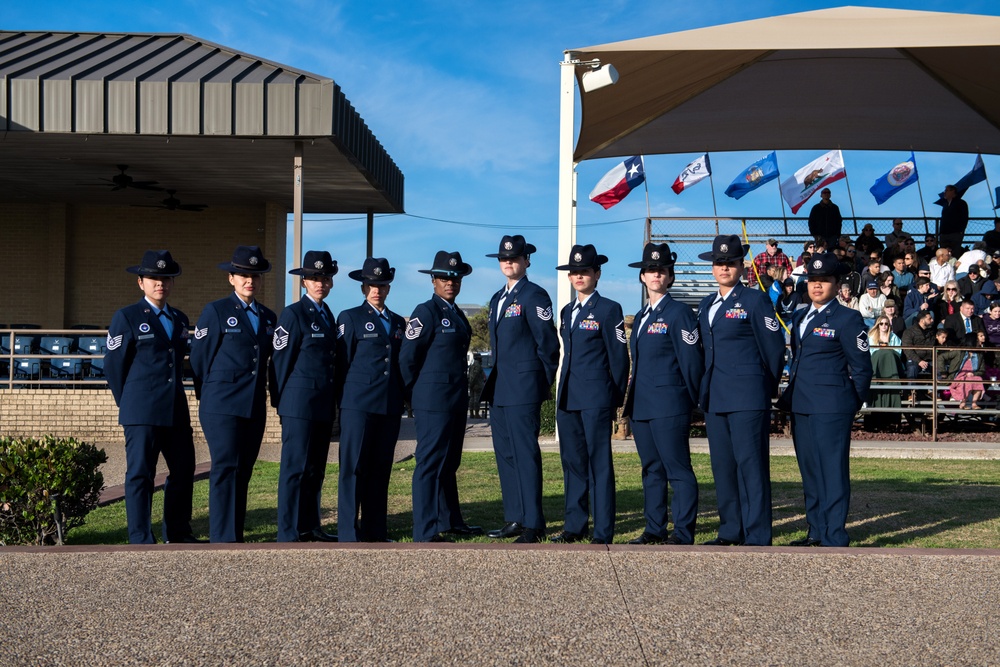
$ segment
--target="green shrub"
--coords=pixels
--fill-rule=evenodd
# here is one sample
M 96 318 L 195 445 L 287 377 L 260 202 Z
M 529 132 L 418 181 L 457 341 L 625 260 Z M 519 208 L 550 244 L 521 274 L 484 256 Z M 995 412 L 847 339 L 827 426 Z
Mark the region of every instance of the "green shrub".
M 97 506 L 104 481 L 99 466 L 107 460 L 106 454 L 92 445 L 72 439 L 60 439 L 47 436 L 40 440 L 0 437 L 0 544 L 51 544 L 55 542 L 57 527 L 54 509 L 57 497 L 63 524 L 63 531 L 82 525 L 86 514 Z
M 541 404 L 540 417 L 540 435 L 554 435 L 556 430 L 555 413 L 556 413 L 555 400 L 550 399 L 545 401 Z

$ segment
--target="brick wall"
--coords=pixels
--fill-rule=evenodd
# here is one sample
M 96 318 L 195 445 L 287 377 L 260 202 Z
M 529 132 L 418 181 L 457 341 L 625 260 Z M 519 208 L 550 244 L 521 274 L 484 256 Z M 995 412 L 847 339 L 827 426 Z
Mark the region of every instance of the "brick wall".
M 111 392 L 105 389 L 49 389 L 11 390 L 0 390 L 0 435 L 15 437 L 39 437 L 45 435 L 76 438 L 98 446 L 124 446 L 123 428 L 118 424 L 118 411 Z M 267 425 L 264 437 L 265 444 L 281 445 L 280 424 L 275 410 L 269 407 Z M 204 436 L 198 420 L 198 405 L 193 392 L 189 391 L 187 395 L 196 444 L 204 444 Z

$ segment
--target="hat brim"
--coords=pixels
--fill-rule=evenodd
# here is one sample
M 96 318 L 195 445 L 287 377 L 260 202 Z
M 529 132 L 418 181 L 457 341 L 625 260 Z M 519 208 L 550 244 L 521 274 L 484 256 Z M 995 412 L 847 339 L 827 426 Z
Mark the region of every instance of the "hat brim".
M 629 263 L 627 267 L 645 269 L 655 267 L 673 267 L 676 261 L 671 259 L 666 261 L 661 260 L 645 262 L 642 261 L 638 262 Z
M 387 278 L 378 278 L 370 276 L 366 277 L 361 269 L 355 270 L 348 273 L 348 277 L 352 279 L 366 284 L 375 285 L 385 285 L 389 284 L 394 280 L 395 268 L 393 267 L 389 269 L 389 274 Z
M 750 246 L 746 244 L 741 244 L 743 249 L 743 253 L 740 257 L 735 257 L 728 253 L 725 254 L 719 253 L 718 254 L 713 251 L 699 254 L 698 259 L 716 262 L 717 259 L 725 259 L 730 260 L 745 259 L 747 254 L 750 250 Z
M 325 271 L 303 268 L 298 268 L 287 271 L 291 275 L 298 275 L 304 277 L 323 277 L 327 276 L 331 277 L 337 274 L 339 270 L 338 266 L 334 265 L 332 271 Z
M 225 262 L 217 265 L 219 269 L 232 273 L 245 274 L 261 274 L 268 273 L 272 270 L 273 266 L 268 260 L 264 259 L 263 264 L 256 267 L 242 267 L 232 264 L 232 262 Z
M 526 243 L 522 251 L 516 253 L 513 251 L 507 251 L 488 254 L 485 256 L 490 258 L 507 259 L 530 255 L 537 252 L 537 248 L 532 244 Z
M 592 264 L 586 265 L 577 265 L 567 264 L 554 267 L 560 271 L 570 271 L 578 269 L 584 269 L 591 268 L 595 270 L 600 270 L 602 265 L 609 261 L 608 257 L 603 255 L 597 255 Z
M 462 263 L 453 270 L 426 269 L 419 269 L 418 272 L 431 275 L 434 277 L 463 277 L 472 273 L 472 268 L 470 264 Z
M 127 267 L 126 271 L 140 276 L 151 277 L 175 277 L 181 275 L 181 269 L 179 265 L 175 264 L 172 268 L 156 272 L 150 271 L 138 265 Z

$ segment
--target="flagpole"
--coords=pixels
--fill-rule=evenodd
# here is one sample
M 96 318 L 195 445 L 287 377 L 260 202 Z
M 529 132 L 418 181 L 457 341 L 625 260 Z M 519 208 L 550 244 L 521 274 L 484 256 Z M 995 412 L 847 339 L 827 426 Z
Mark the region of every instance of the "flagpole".
M 716 222 L 716 234 L 719 230 L 718 225 L 718 216 L 715 192 L 714 189 L 714 179 L 711 168 L 709 168 L 709 176 L 711 189 L 712 193 L 713 209 L 713 214 L 715 218 Z M 709 160 L 708 155 L 708 151 L 706 151 L 706 160 Z
M 640 158 L 642 162 L 643 166 L 643 173 L 644 177 L 643 182 L 645 190 L 645 195 L 647 210 L 647 219 L 651 218 L 651 212 L 649 200 L 648 177 L 645 170 L 645 166 L 644 155 L 640 154 Z
M 921 207 L 924 219 L 925 219 L 925 230 L 927 218 L 925 205 L 919 178 L 919 170 L 917 167 L 917 178 L 918 192 L 920 199 Z M 911 145 L 911 154 L 914 158 L 914 165 L 916 169 L 914 150 Z M 936 227 L 933 235 L 937 236 L 939 232 Z
M 988 190 L 988 194 L 990 198 L 991 202 L 991 206 L 995 211 L 997 203 L 994 199 L 994 192 L 990 184 L 988 179 L 988 175 L 985 169 L 985 163 L 983 169 L 984 179 L 987 184 Z M 980 154 L 980 160 L 981 158 L 981 152 Z

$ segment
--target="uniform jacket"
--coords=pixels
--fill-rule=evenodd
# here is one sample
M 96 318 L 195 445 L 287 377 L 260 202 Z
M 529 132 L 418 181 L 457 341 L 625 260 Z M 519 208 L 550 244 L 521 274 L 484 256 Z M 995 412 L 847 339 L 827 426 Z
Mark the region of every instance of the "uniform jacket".
M 494 294 L 490 302 L 489 334 L 494 357 L 494 365 L 483 391 L 482 399 L 498 406 L 539 404 L 549 398 L 559 358 L 559 343 L 552 317 L 551 301 L 546 291 L 524 277 L 517 283 L 504 302 L 504 311 L 498 321 L 497 308 L 503 289 Z
M 571 325 L 571 315 L 576 299 L 562 309 L 560 319 L 560 334 L 564 352 L 558 392 L 558 405 L 563 411 L 622 406 L 628 380 L 629 360 L 622 308 L 617 302 L 602 297 L 595 291 L 577 314 L 575 323 Z
M 844 307 L 834 300 L 808 323 L 805 337 L 800 336 L 800 325 L 811 308 L 803 309 L 795 314 L 791 326 L 792 361 L 789 374 L 789 383 L 778 402 L 779 407 L 792 412 L 810 414 L 855 413 L 867 399 L 873 372 L 869 346 L 868 330 L 859 312 Z
M 258 301 L 254 302 L 258 313 L 258 329 L 255 333 L 241 300 L 234 292 L 226 298 L 210 303 L 203 310 L 195 328 L 190 361 L 194 373 L 196 394 L 200 400 L 200 410 L 210 413 L 230 415 L 246 418 L 262 414 L 266 407 L 266 388 L 268 365 L 272 351 L 272 340 L 277 319 L 276 314 Z
M 341 408 L 362 411 L 375 414 L 399 416 L 403 411 L 403 386 L 399 364 L 399 356 L 406 322 L 401 316 L 386 310 L 390 323 L 390 333 L 386 333 L 382 320 L 376 310 L 367 301 L 361 305 L 341 312 L 338 318 L 337 350 L 338 388 Z
M 942 326 L 952 332 L 952 340 L 959 344 L 963 344 L 967 335 L 964 318 L 960 312 L 957 312 L 944 318 Z M 986 330 L 981 317 L 973 314 L 969 319 L 973 333 Z
M 668 293 L 657 304 L 641 327 L 643 316 L 641 311 L 636 315 L 629 343 L 633 362 L 624 414 L 636 420 L 648 420 L 660 417 L 688 414 L 699 399 L 700 388 L 704 373 L 704 360 L 697 320 L 691 308 L 675 300 Z
M 705 375 L 701 384 L 699 402 L 703 410 L 717 413 L 770 409 L 771 398 L 775 397 L 784 364 L 784 336 L 772 304 L 766 294 L 738 283 L 719 307 L 713 327 L 709 326 L 709 310 L 718 293 L 707 296 L 700 304 L 698 314 L 700 333 L 705 355 Z
M 187 315 L 167 304 L 166 309 L 173 319 L 173 335 L 169 339 L 160 320 L 146 300 L 142 299 L 136 304 L 125 307 L 114 314 L 107 338 L 105 361 L 105 374 L 119 410 L 119 424 L 126 425 L 176 426 L 175 415 L 183 417 L 185 423 L 190 423 L 189 413 L 182 383 L 184 362 L 189 336 Z
M 405 390 L 414 410 L 438 412 L 448 412 L 467 409 L 468 399 L 467 357 L 471 338 L 471 328 L 465 315 L 456 305 L 453 311 L 442 298 L 435 296 L 430 300 L 418 305 L 411 316 L 404 335 L 399 357 L 400 369 Z M 457 313 L 460 323 L 453 320 Z
M 319 310 L 309 296 L 303 296 L 299 301 L 286 307 L 279 316 L 273 339 L 271 402 L 277 409 L 279 415 L 319 421 L 334 421 L 336 379 L 335 374 L 336 341 L 337 327 L 332 313 L 328 315 L 330 326 L 324 323 Z

